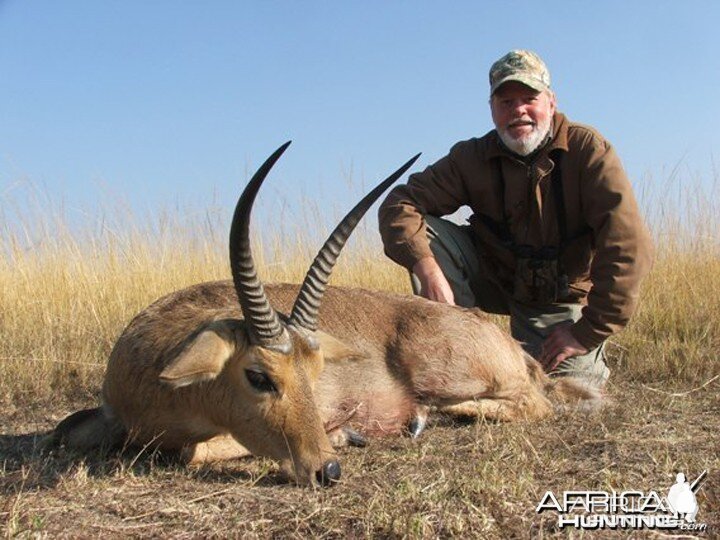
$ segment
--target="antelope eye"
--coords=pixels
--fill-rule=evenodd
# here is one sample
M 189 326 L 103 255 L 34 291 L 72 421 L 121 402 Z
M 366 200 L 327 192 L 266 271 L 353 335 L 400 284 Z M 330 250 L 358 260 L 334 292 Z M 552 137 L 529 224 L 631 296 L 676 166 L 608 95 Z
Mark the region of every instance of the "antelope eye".
M 261 392 L 277 392 L 277 389 L 275 385 L 268 375 L 263 372 L 249 369 L 245 369 L 245 373 L 248 381 L 253 388 Z

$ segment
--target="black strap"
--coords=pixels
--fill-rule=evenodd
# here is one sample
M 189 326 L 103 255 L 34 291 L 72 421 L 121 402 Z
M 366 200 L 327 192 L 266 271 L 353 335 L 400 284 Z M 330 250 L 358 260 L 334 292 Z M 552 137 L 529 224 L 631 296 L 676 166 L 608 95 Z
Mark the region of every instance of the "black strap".
M 509 222 L 505 206 L 505 192 L 506 186 L 501 166 L 501 159 L 498 157 L 491 160 L 493 168 L 495 169 L 495 176 L 498 180 L 499 195 L 501 210 L 501 221 L 496 221 L 484 214 L 477 215 L 483 223 L 497 236 L 500 241 L 506 244 L 509 248 L 514 244 L 514 240 L 510 231 Z
M 501 157 L 497 157 L 492 160 L 493 166 L 495 170 L 495 176 L 498 180 L 499 186 L 499 192 L 501 204 L 502 222 L 507 228 L 508 224 L 508 220 L 506 212 L 505 203 L 505 194 L 506 186 L 503 173 L 502 172 Z
M 557 222 L 560 239 L 560 251 L 564 248 L 568 240 L 567 221 L 566 209 L 565 205 L 561 172 L 561 164 L 563 152 L 559 150 L 555 150 L 551 155 L 554 163 L 554 167 L 551 173 L 552 188 L 555 201 Z

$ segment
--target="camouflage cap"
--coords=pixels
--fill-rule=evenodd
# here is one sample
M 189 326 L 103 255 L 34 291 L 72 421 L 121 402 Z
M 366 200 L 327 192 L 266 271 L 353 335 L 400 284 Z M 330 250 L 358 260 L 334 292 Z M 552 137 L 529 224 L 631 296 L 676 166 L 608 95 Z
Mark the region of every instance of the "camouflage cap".
M 491 68 L 489 74 L 491 89 L 491 95 L 504 83 L 510 81 L 517 81 L 540 92 L 550 89 L 550 74 L 545 64 L 539 56 L 531 51 L 525 50 L 512 50 L 494 63 Z

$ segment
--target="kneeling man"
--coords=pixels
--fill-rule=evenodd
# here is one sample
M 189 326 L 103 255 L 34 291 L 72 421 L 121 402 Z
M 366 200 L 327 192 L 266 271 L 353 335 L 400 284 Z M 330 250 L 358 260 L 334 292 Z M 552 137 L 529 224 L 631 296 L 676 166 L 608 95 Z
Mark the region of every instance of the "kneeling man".
M 449 154 L 391 191 L 379 210 L 379 222 L 386 255 L 410 270 L 414 292 L 433 300 L 511 316 L 511 335 L 553 375 L 571 375 L 601 389 L 609 376 L 602 343 L 627 324 L 637 305 L 640 282 L 650 269 L 653 252 L 651 238 L 638 209 L 631 185 L 612 146 L 593 128 L 572 122 L 557 110 L 548 70 L 542 60 L 531 51 L 513 50 L 493 64 L 490 70 L 490 108 L 496 129 L 479 138 L 474 138 L 454 144 Z M 441 218 L 467 205 L 473 212 L 468 225 L 458 225 Z

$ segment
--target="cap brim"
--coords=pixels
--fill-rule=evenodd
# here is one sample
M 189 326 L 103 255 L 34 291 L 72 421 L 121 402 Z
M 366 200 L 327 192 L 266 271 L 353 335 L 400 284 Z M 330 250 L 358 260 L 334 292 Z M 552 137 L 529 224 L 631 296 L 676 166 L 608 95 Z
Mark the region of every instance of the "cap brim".
M 493 95 L 499 87 L 508 82 L 512 81 L 519 82 L 538 92 L 542 92 L 549 89 L 549 87 L 537 79 L 523 76 L 518 74 L 512 74 L 496 82 L 491 87 L 491 95 Z

